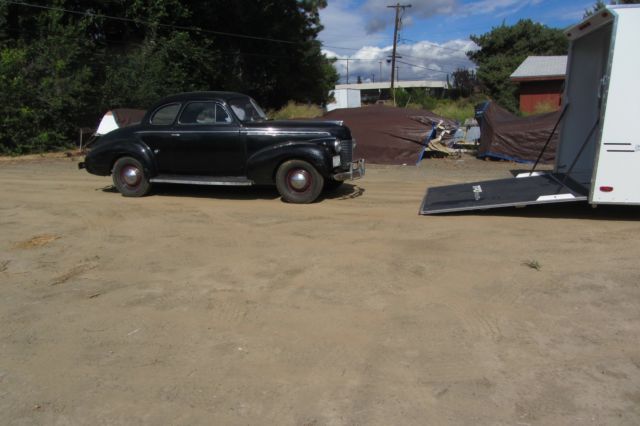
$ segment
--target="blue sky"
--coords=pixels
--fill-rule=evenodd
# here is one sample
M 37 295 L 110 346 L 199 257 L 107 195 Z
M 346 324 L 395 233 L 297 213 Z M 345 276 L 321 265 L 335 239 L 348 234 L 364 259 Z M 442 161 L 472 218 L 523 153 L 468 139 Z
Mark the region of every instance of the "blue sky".
M 402 80 L 415 79 L 446 79 L 446 74 L 460 67 L 472 68 L 473 64 L 466 58 L 465 52 L 476 47 L 469 39 L 469 34 L 482 34 L 504 22 L 509 25 L 526 18 L 552 27 L 565 28 L 581 20 L 584 10 L 592 6 L 596 0 L 408 0 L 400 3 L 413 5 L 404 12 L 399 51 L 403 58 L 398 71 Z M 328 6 L 320 12 L 325 29 L 319 36 L 325 47 L 325 52 L 330 56 L 339 58 L 336 64 L 342 82 L 346 81 L 346 59 L 349 58 L 349 80 L 354 83 L 359 75 L 364 80 L 389 80 L 390 67 L 386 62 L 392 47 L 394 11 L 386 5 L 397 3 L 392 0 L 328 0 Z

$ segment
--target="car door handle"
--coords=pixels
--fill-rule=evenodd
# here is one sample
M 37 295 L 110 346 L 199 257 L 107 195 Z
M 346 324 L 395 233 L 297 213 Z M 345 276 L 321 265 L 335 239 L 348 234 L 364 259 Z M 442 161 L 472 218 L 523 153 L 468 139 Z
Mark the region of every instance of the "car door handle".
M 180 133 L 171 133 L 171 136 L 174 137 L 179 137 L 180 135 Z

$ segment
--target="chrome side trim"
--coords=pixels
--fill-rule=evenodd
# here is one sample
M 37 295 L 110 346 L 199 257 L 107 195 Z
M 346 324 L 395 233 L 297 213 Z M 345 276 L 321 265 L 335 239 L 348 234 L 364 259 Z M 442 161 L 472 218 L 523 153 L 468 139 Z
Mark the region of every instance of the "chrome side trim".
M 179 134 L 186 133 L 232 133 L 236 134 L 240 132 L 238 129 L 234 130 L 208 130 L 202 129 L 204 130 L 147 130 L 137 131 L 136 134 L 161 133 Z
M 309 135 L 313 135 L 330 136 L 330 132 L 314 131 L 289 131 L 277 130 L 249 130 L 243 133 L 250 136 L 277 136 L 284 135 L 289 136 L 302 135 L 300 136 Z

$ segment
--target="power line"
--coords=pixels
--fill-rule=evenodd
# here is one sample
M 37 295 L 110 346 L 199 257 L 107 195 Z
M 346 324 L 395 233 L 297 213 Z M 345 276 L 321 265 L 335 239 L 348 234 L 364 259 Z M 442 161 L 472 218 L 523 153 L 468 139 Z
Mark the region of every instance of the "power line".
M 452 69 L 443 69 L 439 70 L 432 68 L 426 67 L 422 65 L 414 64 L 398 60 L 396 60 L 397 63 L 401 63 L 407 66 L 420 68 L 436 72 L 447 73 L 451 73 L 457 71 Z M 375 59 L 353 58 L 331 58 L 340 61 L 355 61 L 376 62 L 374 61 L 380 62 L 380 59 Z M 405 57 L 409 57 L 406 54 Z
M 413 64 L 398 60 L 397 62 L 414 67 L 415 67 L 441 73 L 448 74 L 454 71 L 447 71 L 439 70 L 427 67 L 421 66 L 422 65 Z
M 432 42 L 415 40 L 404 38 L 402 40 L 411 42 L 416 43 L 422 43 L 431 45 L 437 47 L 441 49 L 446 50 L 457 52 L 462 52 L 466 53 L 472 49 L 459 49 L 446 47 Z
M 340 49 L 354 51 L 359 51 L 363 48 L 357 48 L 343 47 L 324 45 L 322 46 L 324 47 L 336 49 Z M 433 60 L 433 58 L 417 56 L 411 56 L 403 53 L 402 55 L 409 58 L 421 60 Z M 380 58 L 376 59 L 359 59 L 351 58 L 348 60 L 380 60 Z M 463 66 L 467 66 L 468 64 L 456 61 L 451 63 L 456 63 Z M 424 42 L 430 44 L 440 47 L 442 47 L 434 43 Z M 332 58 L 339 60 L 346 60 L 339 58 Z M 457 49 L 452 49 L 446 48 L 449 50 L 455 50 Z M 460 52 L 465 50 L 459 49 Z M 418 40 L 417 43 L 421 43 Z M 383 52 L 382 50 L 381 48 L 381 52 Z
M 260 53 L 256 53 L 239 51 L 224 50 L 216 49 L 214 53 L 232 57 L 243 56 L 247 56 L 264 57 L 278 59 L 286 59 L 291 57 L 284 55 L 279 55 Z M 40 31 L 34 30 L 28 30 L 23 27 L 7 26 L 6 29 L 12 31 L 37 35 L 41 34 Z M 94 40 L 95 43 L 100 44 L 105 43 L 110 44 L 127 45 L 132 43 L 121 40 L 116 40 L 100 41 Z
M 120 17 L 90 12 L 85 12 L 61 8 L 15 1 L 5 0 L 5 3 L 22 6 L 47 10 L 63 12 L 82 16 L 108 19 L 148 26 L 156 26 L 168 28 L 212 34 L 221 36 L 241 38 L 281 43 L 294 45 L 300 42 L 264 37 L 233 33 L 202 29 L 194 27 L 157 23 L 136 19 Z

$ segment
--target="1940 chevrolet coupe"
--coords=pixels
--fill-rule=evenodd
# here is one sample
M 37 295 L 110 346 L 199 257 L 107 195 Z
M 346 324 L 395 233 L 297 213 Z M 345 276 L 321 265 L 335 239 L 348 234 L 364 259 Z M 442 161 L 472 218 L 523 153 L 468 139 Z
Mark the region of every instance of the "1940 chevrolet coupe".
M 338 188 L 343 181 L 362 177 L 365 172 L 365 160 L 352 161 L 354 144 L 349 128 L 336 121 L 270 121 L 254 100 L 245 95 L 229 92 L 192 92 L 167 97 L 149 109 L 140 124 L 115 130 L 99 138 L 91 147 L 79 168 L 85 168 L 90 173 L 103 176 L 112 175 L 114 184 L 122 195 L 134 197 L 147 195 L 153 183 L 244 186 L 255 185 L 275 185 L 284 200 L 293 203 L 312 203 L 324 189 Z

